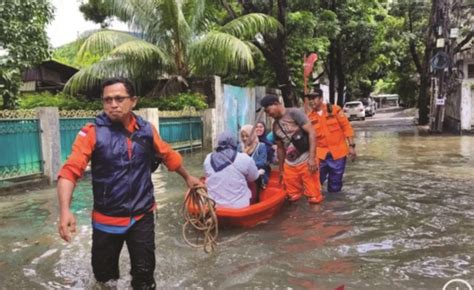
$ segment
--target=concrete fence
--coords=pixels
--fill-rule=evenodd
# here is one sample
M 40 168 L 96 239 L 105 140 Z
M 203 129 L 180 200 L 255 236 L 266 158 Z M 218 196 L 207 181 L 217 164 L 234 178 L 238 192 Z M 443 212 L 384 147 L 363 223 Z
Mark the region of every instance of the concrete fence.
M 47 178 L 49 183 L 56 181 L 59 170 L 71 151 L 71 146 L 81 128 L 87 123 L 93 121 L 94 117 L 98 112 L 80 112 L 75 114 L 70 112 L 61 112 L 55 107 L 42 107 L 27 112 L 23 111 L 0 111 L 0 139 L 4 145 L 8 145 L 8 150 L 0 151 L 0 181 L 40 174 Z M 211 148 L 216 134 L 215 126 L 216 122 L 215 109 L 209 109 L 203 112 L 190 111 L 180 112 L 161 112 L 156 108 L 139 109 L 135 113 L 156 127 L 162 139 L 169 143 L 177 150 L 192 150 L 196 148 Z

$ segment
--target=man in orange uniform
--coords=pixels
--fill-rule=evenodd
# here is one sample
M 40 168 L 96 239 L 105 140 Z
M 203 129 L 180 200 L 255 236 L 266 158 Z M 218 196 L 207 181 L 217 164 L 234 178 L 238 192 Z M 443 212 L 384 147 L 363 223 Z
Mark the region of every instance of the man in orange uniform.
M 289 200 L 294 201 L 300 199 L 303 194 L 306 195 L 308 202 L 314 204 L 321 203 L 324 199 L 320 192 L 320 188 L 317 159 L 315 155 L 316 149 L 315 134 L 310 122 L 304 112 L 298 108 L 286 108 L 281 104 L 276 96 L 269 95 L 264 97 L 261 101 L 261 105 L 267 114 L 274 119 L 273 128 L 272 130 L 276 140 L 280 174 L 280 182 L 283 180 Z M 307 146 L 299 146 L 295 139 L 296 136 L 300 135 L 304 132 L 308 135 L 308 142 Z
M 119 256 L 124 243 L 127 245 L 131 262 L 132 285 L 134 289 L 154 289 L 156 284 L 154 279 L 155 259 L 154 216 L 155 204 L 153 184 L 151 180 L 152 159 L 155 153 L 159 154 L 170 171 L 175 171 L 183 177 L 189 187 L 199 184 L 199 180 L 188 174 L 182 164 L 182 157 L 167 144 L 161 140 L 154 126 L 131 112 L 137 102 L 133 85 L 129 80 L 121 78 L 114 78 L 104 81 L 102 88 L 103 113 L 96 117 L 94 124 L 87 124 L 79 133 L 73 145 L 72 153 L 60 171 L 57 185 L 60 213 L 58 229 L 61 239 L 71 242 L 71 233 L 76 232 L 76 220 L 70 209 L 73 192 L 77 181 L 91 160 L 92 185 L 94 200 L 92 219 L 93 233 L 92 240 L 92 267 L 96 281 L 105 282 L 119 278 Z
M 317 156 L 320 163 L 320 180 L 322 185 L 328 178 L 328 192 L 338 192 L 342 189 L 343 181 L 343 176 L 345 168 L 347 154 L 353 162 L 356 157 L 355 144 L 353 139 L 354 133 L 349 121 L 340 107 L 336 105 L 326 104 L 323 100 L 323 93 L 321 89 L 316 89 L 305 96 L 306 101 L 311 109 L 308 116 L 316 132 Z

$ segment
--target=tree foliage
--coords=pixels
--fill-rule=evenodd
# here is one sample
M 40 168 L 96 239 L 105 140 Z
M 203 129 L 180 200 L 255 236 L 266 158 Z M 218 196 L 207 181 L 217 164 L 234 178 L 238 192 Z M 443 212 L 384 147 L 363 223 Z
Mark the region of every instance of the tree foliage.
M 57 61 L 68 65 L 74 67 L 80 68 L 84 68 L 89 66 L 95 63 L 99 62 L 102 56 L 99 54 L 93 54 L 89 52 L 85 52 L 80 59 L 77 56 L 80 49 L 82 43 L 81 39 L 75 41 L 61 46 L 53 50 L 52 54 L 52 58 Z
M 257 59 L 256 70 L 248 73 L 242 72 L 238 75 L 231 76 L 225 80 L 237 84 L 254 84 L 268 86 L 281 89 L 286 106 L 292 106 L 298 104 L 298 96 L 301 96 L 303 89 L 303 56 L 316 51 L 321 59 L 327 56 L 329 44 L 328 36 L 334 33 L 337 28 L 334 22 L 334 15 L 330 13 L 318 14 L 314 13 L 314 9 L 318 8 L 317 1 L 255 1 L 221 1 L 221 7 L 227 12 L 227 17 L 231 19 L 250 13 L 262 13 L 278 19 L 282 28 L 276 33 L 268 34 L 252 41 L 262 53 L 262 57 Z
M 87 2 L 83 2 L 79 7 L 79 10 L 83 13 L 85 20 L 89 20 L 101 25 L 102 28 L 107 28 L 110 24 L 110 17 L 111 19 L 110 7 L 102 0 L 87 0 Z
M 258 34 L 273 33 L 279 29 L 279 23 L 274 19 L 263 14 L 253 13 L 222 24 L 215 22 L 220 13 L 214 13 L 214 6 L 203 0 L 188 0 L 184 1 L 168 0 L 157 1 L 147 0 L 142 1 L 134 0 L 126 1 L 108 0 L 103 2 L 111 8 L 111 14 L 127 22 L 138 33 L 134 34 L 105 29 L 91 35 L 84 41 L 78 53 L 79 61 L 88 53 L 102 55 L 101 60 L 77 73 L 68 83 L 66 89 L 71 92 L 96 85 L 99 79 L 115 75 L 125 76 L 135 80 L 156 79 L 165 75 L 186 78 L 190 76 L 204 76 L 212 74 L 225 75 L 229 73 L 244 70 L 252 70 L 255 66 L 254 58 L 257 51 L 250 41 Z
M 49 92 L 42 92 L 40 93 L 25 93 L 21 95 L 18 101 L 18 107 L 22 109 L 33 109 L 39 107 L 57 107 L 61 110 L 100 110 L 104 107 L 100 100 L 90 100 L 86 98 L 82 98 L 77 96 L 74 97 L 63 93 L 53 94 Z M 198 110 L 207 109 L 206 96 L 196 93 L 182 93 L 162 98 L 140 98 L 135 109 L 146 108 L 158 108 L 161 110 L 169 110 L 171 111 L 182 110 L 187 107 L 192 107 Z
M 50 54 L 47 36 L 45 31 L 45 27 L 51 19 L 53 14 L 52 9 L 48 1 L 44 0 L 24 0 L 20 1 L 0 1 L 0 93 L 3 98 L 3 108 L 13 108 L 16 104 L 16 99 L 21 81 L 21 71 L 48 58 Z
M 241 80 L 257 78 L 256 83 L 281 88 L 287 105 L 296 105 L 297 99 L 303 92 L 303 63 L 304 55 L 314 52 L 318 53 L 319 59 L 315 66 L 316 81 L 329 84 L 334 95 L 337 90 L 339 94 L 354 98 L 366 96 L 372 92 L 378 80 L 384 77 L 392 64 L 396 62 L 394 55 L 396 50 L 397 41 L 387 28 L 395 19 L 387 14 L 386 8 L 377 1 L 300 1 L 296 0 L 291 2 L 281 1 L 220 1 L 228 4 L 229 8 L 225 9 L 230 17 L 252 12 L 266 13 L 275 17 L 282 23 L 283 28 L 281 33 L 268 35 L 260 42 L 255 45 L 263 52 L 264 58 L 261 63 L 257 65 L 257 73 L 242 74 L 238 77 L 231 77 L 228 81 L 237 83 Z M 343 101 L 342 96 L 339 101 Z

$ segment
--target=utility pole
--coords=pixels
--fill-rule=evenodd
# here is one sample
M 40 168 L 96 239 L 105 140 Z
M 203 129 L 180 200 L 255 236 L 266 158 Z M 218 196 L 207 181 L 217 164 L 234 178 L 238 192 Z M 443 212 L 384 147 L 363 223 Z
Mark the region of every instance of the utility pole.
M 463 40 L 458 43 L 459 32 L 463 26 L 464 11 L 469 11 L 472 4 L 464 4 L 463 0 L 433 0 L 435 7 L 435 27 L 436 47 L 433 52 L 433 57 L 430 64 L 432 77 L 431 80 L 431 89 L 432 95 L 431 99 L 430 122 L 430 128 L 432 132 L 442 132 L 444 123 L 446 103 L 447 101 L 452 104 L 452 99 L 456 90 L 461 83 L 463 78 L 463 71 L 455 63 L 455 56 L 460 50 L 463 43 L 470 41 L 473 35 L 469 35 Z M 470 12 L 465 13 L 470 16 Z
M 436 41 L 436 45 L 431 64 L 432 77 L 431 86 L 432 97 L 431 98 L 431 107 L 430 130 L 433 132 L 441 133 L 443 131 L 443 127 L 446 101 L 449 96 L 449 92 L 448 75 L 450 71 L 449 67 L 451 66 L 452 58 L 450 51 L 449 35 L 450 31 L 450 0 L 434 0 L 436 7 L 435 11 L 436 15 L 435 31 Z

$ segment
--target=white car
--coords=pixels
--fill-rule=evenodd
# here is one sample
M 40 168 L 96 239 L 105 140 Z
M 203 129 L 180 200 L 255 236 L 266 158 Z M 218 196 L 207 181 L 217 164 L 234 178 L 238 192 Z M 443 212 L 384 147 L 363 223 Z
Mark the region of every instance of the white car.
M 345 103 L 343 109 L 346 116 L 348 118 L 351 120 L 354 119 L 358 119 L 365 120 L 365 109 L 363 103 L 360 101 L 351 101 L 353 102 L 349 102 Z

